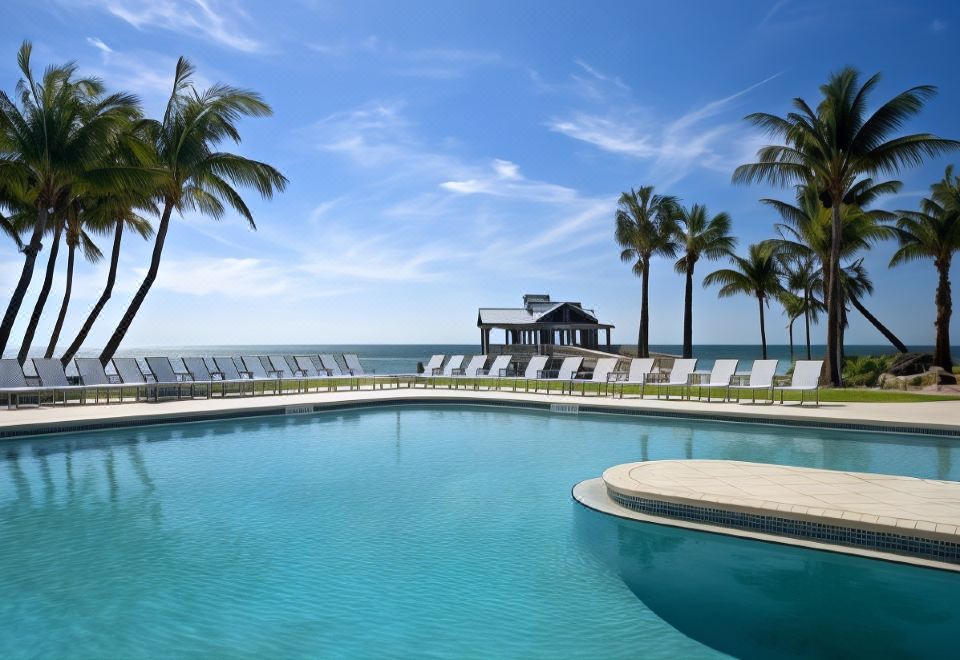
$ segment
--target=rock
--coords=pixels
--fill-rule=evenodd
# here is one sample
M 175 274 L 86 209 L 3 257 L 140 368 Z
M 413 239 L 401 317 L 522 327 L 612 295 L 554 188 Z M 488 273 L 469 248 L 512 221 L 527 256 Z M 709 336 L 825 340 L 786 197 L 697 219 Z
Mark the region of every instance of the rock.
M 922 377 L 924 385 L 948 385 L 956 384 L 957 382 L 956 376 L 937 366 L 932 366 Z
M 929 353 L 906 353 L 898 356 L 890 367 L 886 372 L 895 376 L 903 376 L 918 375 L 926 373 L 933 365 L 933 355 Z

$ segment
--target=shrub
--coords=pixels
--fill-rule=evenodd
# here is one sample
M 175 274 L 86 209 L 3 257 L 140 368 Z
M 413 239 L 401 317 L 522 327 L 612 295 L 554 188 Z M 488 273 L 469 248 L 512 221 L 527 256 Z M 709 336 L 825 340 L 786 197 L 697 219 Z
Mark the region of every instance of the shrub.
M 889 369 L 896 357 L 892 355 L 888 356 L 851 356 L 846 358 L 844 362 L 843 377 L 845 383 L 851 386 L 872 387 L 876 386 L 880 375 Z

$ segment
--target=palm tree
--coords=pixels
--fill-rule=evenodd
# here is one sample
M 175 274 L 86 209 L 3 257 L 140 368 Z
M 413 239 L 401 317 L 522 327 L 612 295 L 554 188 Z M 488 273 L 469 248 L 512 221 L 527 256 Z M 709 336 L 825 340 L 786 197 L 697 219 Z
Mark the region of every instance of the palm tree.
M 797 319 L 804 315 L 806 305 L 803 298 L 788 290 L 781 293 L 781 303 L 787 316 L 788 322 L 787 326 L 788 332 L 790 355 L 791 363 L 794 359 L 794 337 L 793 328 Z
M 780 269 L 775 251 L 771 245 L 762 243 L 749 245 L 747 257 L 731 255 L 733 268 L 721 269 L 707 275 L 703 282 L 704 286 L 721 285 L 717 295 L 722 298 L 740 294 L 756 297 L 758 302 L 762 353 L 762 358 L 767 360 L 767 348 L 765 328 L 764 308 L 768 305 L 771 298 L 780 299 L 783 291 L 780 281 Z
M 845 298 L 867 320 L 901 353 L 907 353 L 908 349 L 899 338 L 866 308 L 862 299 L 867 295 L 873 295 L 874 287 L 861 258 L 843 267 L 841 272 L 843 277 L 843 290 Z
M 271 198 L 275 190 L 282 191 L 288 180 L 273 166 L 230 153 L 217 151 L 217 147 L 226 140 L 241 142 L 237 122 L 244 116 L 268 116 L 273 112 L 258 93 L 217 83 L 201 93 L 194 88 L 191 78 L 195 68 L 182 56 L 177 63 L 173 87 L 162 120 L 143 122 L 143 128 L 148 137 L 157 176 L 156 197 L 162 207 L 150 264 L 146 275 L 115 330 L 99 356 L 104 366 L 118 348 L 156 278 L 172 212 L 195 210 L 217 219 L 222 218 L 228 205 L 239 213 L 255 228 L 253 216 L 243 199 L 233 186 L 238 184 L 252 186 L 265 198 Z
M 103 83 L 93 78 L 77 79 L 75 64 L 47 67 L 40 82 L 33 76 L 30 60 L 32 48 L 29 42 L 23 42 L 18 54 L 18 63 L 22 76 L 17 85 L 16 101 L 0 90 L 0 157 L 4 170 L 5 186 L 18 188 L 28 194 L 35 216 L 30 239 L 24 250 L 24 265 L 0 325 L 0 354 L 4 350 L 31 280 L 51 213 L 55 207 L 61 206 L 70 187 L 79 182 L 118 186 L 143 183 L 143 177 L 132 171 L 119 171 L 102 165 L 104 155 L 110 150 L 113 134 L 117 126 L 137 115 L 137 98 L 127 94 L 104 95 Z
M 52 236 L 51 246 L 44 277 L 33 310 L 26 326 L 17 358 L 21 365 L 26 361 L 40 320 L 53 283 L 64 224 L 62 217 L 55 217 L 54 223 L 49 229 Z M 33 223 L 32 217 L 27 222 Z
M 626 263 L 633 263 L 633 272 L 642 280 L 641 309 L 637 349 L 639 357 L 649 357 L 649 273 L 652 256 L 675 257 L 677 249 L 675 238 L 678 205 L 675 197 L 654 194 L 654 186 L 644 186 L 636 190 L 631 189 L 620 196 L 615 217 L 615 239 L 622 249 L 621 260 Z
M 133 200 L 136 198 L 129 195 L 114 195 L 98 199 L 97 208 L 107 227 L 112 223 L 113 239 L 110 262 L 105 286 L 99 298 L 92 308 L 73 341 L 61 357 L 61 361 L 65 367 L 80 349 L 102 310 L 111 297 L 117 274 L 120 251 L 124 229 L 129 228 L 143 238 L 149 238 L 153 232 L 150 222 L 138 214 L 134 204 L 146 209 L 155 211 L 148 199 Z
M 729 255 L 736 246 L 736 239 L 730 235 L 731 219 L 727 213 L 722 212 L 710 218 L 706 206 L 699 204 L 695 204 L 688 209 L 684 208 L 679 209 L 675 234 L 682 255 L 675 264 L 675 271 L 685 275 L 684 321 L 683 332 L 683 358 L 692 358 L 692 312 L 693 282 L 696 263 L 702 258 L 713 260 Z
M 823 309 L 823 303 L 814 296 L 815 289 L 821 284 L 818 279 L 818 273 L 812 254 L 793 254 L 789 253 L 779 255 L 784 289 L 791 294 L 790 298 L 784 300 L 784 306 L 788 316 L 791 341 L 791 360 L 793 356 L 792 339 L 793 324 L 799 316 L 804 316 L 806 359 L 812 359 L 810 332 L 811 323 L 819 322 L 819 314 Z M 776 238 L 772 243 L 776 245 Z
M 948 166 L 942 180 L 932 185 L 930 196 L 921 200 L 919 211 L 899 211 L 902 217 L 896 222 L 900 246 L 890 261 L 891 267 L 910 261 L 925 259 L 932 259 L 938 274 L 938 282 L 935 299 L 937 311 L 935 324 L 936 332 L 934 363 L 948 372 L 952 372 L 952 359 L 950 347 L 949 324 L 952 311 L 952 295 L 949 274 L 953 256 L 960 248 L 960 177 L 953 176 L 953 166 Z
M 783 222 L 774 225 L 780 237 L 772 240 L 783 262 L 801 260 L 815 262 L 816 266 L 807 273 L 807 279 L 813 278 L 825 301 L 828 294 L 825 275 L 833 246 L 832 213 L 821 204 L 819 191 L 814 185 L 797 185 L 795 205 L 773 199 L 760 199 L 761 202 L 775 209 Z M 895 218 L 894 214 L 883 210 L 866 208 L 882 195 L 898 191 L 901 185 L 898 181 L 875 182 L 871 179 L 862 179 L 852 190 L 841 210 L 841 230 L 840 253 L 842 262 L 852 260 L 862 251 L 870 249 L 875 243 L 895 236 L 894 229 L 885 223 Z M 863 306 L 860 297 L 850 302 L 901 352 L 907 352 L 907 347 L 887 328 Z M 844 319 L 839 336 L 840 354 L 843 355 Z M 845 289 L 841 286 L 841 301 L 846 302 Z M 844 309 L 842 305 L 841 314 L 843 319 Z
M 66 234 L 65 241 L 68 253 L 64 293 L 58 315 L 44 357 L 52 359 L 68 309 L 72 291 L 75 256 L 77 248 L 81 249 L 87 261 L 95 263 L 101 260 L 103 256 L 87 230 L 101 231 L 97 216 L 87 213 L 81 199 L 75 199 L 67 206 L 65 228 Z
M 841 206 L 861 179 L 880 173 L 894 173 L 906 166 L 920 164 L 925 157 L 937 155 L 960 146 L 960 142 L 943 139 L 931 134 L 915 134 L 892 137 L 906 121 L 918 113 L 937 90 L 931 86 L 919 86 L 908 89 L 882 104 L 868 117 L 867 108 L 870 95 L 881 78 L 877 73 L 860 86 L 858 72 L 850 67 L 833 74 L 820 89 L 823 98 L 814 111 L 801 97 L 793 100 L 794 111 L 783 117 L 767 113 L 750 114 L 747 119 L 782 140 L 782 144 L 763 147 L 757 152 L 757 162 L 739 166 L 732 177 L 735 183 L 767 182 L 782 186 L 791 182 L 815 184 L 818 188 L 823 205 L 831 211 L 832 248 L 825 269 L 827 296 L 827 372 L 833 385 L 842 385 L 841 309 L 842 303 L 839 273 L 841 252 Z

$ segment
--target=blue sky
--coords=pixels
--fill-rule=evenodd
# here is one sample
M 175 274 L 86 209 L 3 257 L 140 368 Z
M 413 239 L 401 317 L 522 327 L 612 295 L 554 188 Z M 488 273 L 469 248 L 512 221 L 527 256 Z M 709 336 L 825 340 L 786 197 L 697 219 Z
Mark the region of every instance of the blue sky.
M 614 341 L 636 341 L 640 283 L 620 261 L 612 236 L 615 201 L 621 191 L 644 184 L 730 214 L 742 246 L 771 235 L 774 218 L 757 200 L 768 195 L 791 199 L 791 191 L 730 185 L 730 175 L 765 139 L 741 119 L 751 111 L 785 112 L 792 96 L 817 99 L 817 87 L 830 72 L 848 64 L 884 75 L 877 101 L 915 84 L 935 84 L 941 92 L 910 129 L 958 138 L 960 10 L 951 2 L 580 2 L 391 3 L 235 0 L 66 0 L 41 3 L 11 0 L 0 28 L 0 85 L 9 92 L 16 82 L 15 53 L 22 39 L 34 41 L 36 66 L 76 59 L 83 70 L 140 95 L 149 114 L 159 113 L 179 54 L 195 62 L 200 84 L 221 81 L 258 90 L 273 105 L 276 116 L 244 123 L 242 153 L 276 164 L 292 181 L 286 193 L 266 203 L 249 194 L 259 231 L 253 232 L 235 215 L 218 222 L 194 215 L 175 219 L 158 280 L 125 342 L 126 346 L 215 343 L 477 342 L 476 307 L 515 305 L 523 292 L 547 292 L 557 298 L 581 300 L 615 325 Z M 866 260 L 878 290 L 868 305 L 908 343 L 932 343 L 934 269 L 926 262 L 887 271 L 892 245 L 880 245 Z M 712 290 L 695 291 L 695 342 L 752 344 L 758 340 L 755 300 L 717 300 Z M 651 342 L 680 342 L 683 281 L 663 259 L 652 269 Z M 150 245 L 130 236 L 124 247 L 117 292 L 89 341 L 96 347 L 108 336 L 144 271 Z M 107 267 L 82 264 L 65 332 L 68 341 L 102 287 Z M 903 192 L 882 202 L 888 208 L 912 208 L 931 182 L 940 177 L 949 157 L 902 174 Z M 9 243 L 0 245 L 2 275 L 11 288 L 20 263 Z M 854 313 L 849 342 L 882 343 L 883 339 Z M 768 321 L 770 342 L 786 342 L 783 317 L 775 308 Z M 37 343 L 45 342 L 56 310 L 50 310 L 41 325 Z

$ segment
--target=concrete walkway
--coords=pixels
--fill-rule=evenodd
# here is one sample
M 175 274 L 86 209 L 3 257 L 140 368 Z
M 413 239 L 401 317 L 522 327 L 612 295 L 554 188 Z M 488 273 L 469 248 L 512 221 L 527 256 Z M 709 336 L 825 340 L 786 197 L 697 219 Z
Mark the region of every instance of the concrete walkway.
M 615 399 L 611 397 L 528 393 L 504 391 L 483 391 L 421 388 L 322 392 L 274 396 L 236 397 L 139 403 L 73 405 L 0 411 L 0 432 L 40 432 L 44 429 L 68 430 L 71 426 L 105 422 L 113 423 L 176 420 L 188 421 L 195 417 L 237 414 L 276 414 L 280 412 L 310 412 L 325 405 L 337 405 L 400 401 L 488 403 L 529 403 L 548 406 L 555 404 L 615 412 L 648 413 L 661 416 L 674 415 L 743 422 L 752 420 L 780 423 L 855 425 L 885 431 L 927 431 L 960 434 L 960 401 L 941 401 L 902 403 L 829 403 L 817 407 L 794 404 L 748 404 L 627 398 Z

